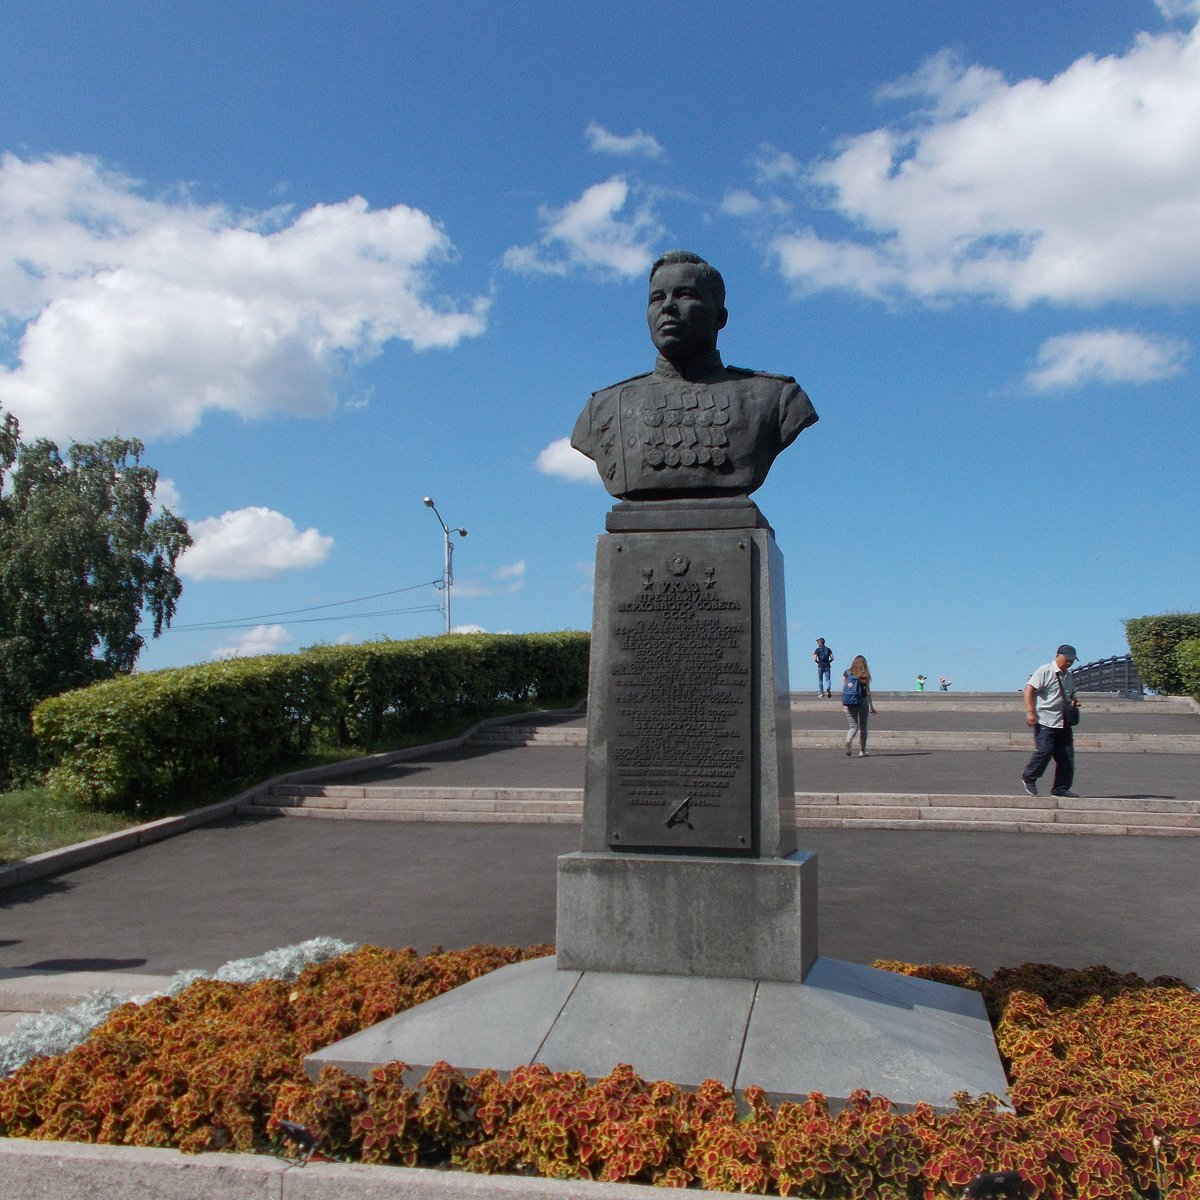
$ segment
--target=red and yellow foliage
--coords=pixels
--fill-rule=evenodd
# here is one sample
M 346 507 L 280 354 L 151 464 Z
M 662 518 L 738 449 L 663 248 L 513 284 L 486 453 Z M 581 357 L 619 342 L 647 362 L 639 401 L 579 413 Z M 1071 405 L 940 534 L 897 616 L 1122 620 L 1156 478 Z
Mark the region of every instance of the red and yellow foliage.
M 535 1065 L 516 1069 L 506 1080 L 487 1070 L 469 1078 L 442 1062 L 411 1087 L 403 1064 L 387 1064 L 362 1080 L 327 1067 L 315 1084 L 301 1070 L 304 1054 L 502 965 L 550 952 L 486 947 L 426 955 L 368 948 L 307 970 L 296 983 L 197 983 L 178 996 L 120 1008 L 81 1046 L 60 1058 L 36 1060 L 0 1083 L 0 1135 L 206 1149 L 265 1150 L 277 1141 L 281 1119 L 319 1133 L 322 1152 L 330 1157 L 406 1165 L 448 1164 L 462 1169 L 809 1197 L 913 1200 L 952 1196 L 980 1171 L 1017 1171 L 1029 1196 L 1054 1200 L 1102 1200 L 1163 1194 L 1200 1200 L 1200 996 L 1174 978 L 1146 980 L 1097 966 L 1080 972 L 1031 963 L 984 978 L 968 967 L 875 964 L 983 992 L 1010 1079 L 1011 1109 L 993 1097 L 958 1096 L 956 1110 L 940 1113 L 926 1105 L 901 1113 L 884 1098 L 858 1091 L 835 1113 L 820 1094 L 775 1107 L 758 1087 L 736 1096 L 711 1079 L 691 1093 L 667 1082 L 646 1082 L 624 1065 L 597 1081 Z

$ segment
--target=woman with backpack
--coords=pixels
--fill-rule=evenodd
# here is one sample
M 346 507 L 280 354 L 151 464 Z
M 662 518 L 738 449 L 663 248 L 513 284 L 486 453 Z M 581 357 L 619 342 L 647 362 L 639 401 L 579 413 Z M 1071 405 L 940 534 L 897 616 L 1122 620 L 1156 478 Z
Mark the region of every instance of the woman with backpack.
M 859 741 L 859 757 L 869 757 L 866 747 L 868 727 L 868 713 L 875 713 L 870 687 L 870 672 L 864 656 L 858 654 L 843 675 L 842 702 L 848 723 L 848 731 L 844 746 L 845 754 L 850 757 L 856 733 Z

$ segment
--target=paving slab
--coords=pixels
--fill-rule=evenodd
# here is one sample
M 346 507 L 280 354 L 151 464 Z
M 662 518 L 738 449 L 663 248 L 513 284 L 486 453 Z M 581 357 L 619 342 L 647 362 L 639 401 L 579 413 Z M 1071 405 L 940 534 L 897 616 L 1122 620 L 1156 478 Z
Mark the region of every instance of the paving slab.
M 551 958 L 510 966 L 308 1056 L 305 1067 L 314 1078 L 330 1062 L 364 1076 L 377 1065 L 398 1059 L 408 1064 L 406 1079 L 415 1083 L 434 1062 L 445 1060 L 471 1071 L 489 1064 L 504 1073 L 533 1060 L 559 1071 L 579 1071 L 594 1079 L 625 1063 L 646 1080 L 666 1079 L 692 1089 L 711 1077 L 739 1090 L 757 1083 L 777 1102 L 819 1091 L 837 1103 L 863 1087 L 908 1107 L 923 1101 L 948 1110 L 956 1092 L 1006 1094 L 1007 1083 L 981 996 L 975 992 L 822 957 L 802 983 L 760 982 L 750 979 L 560 970 Z
M 541 1047 L 538 1058 L 553 1070 L 581 1070 L 591 1078 L 600 1078 L 618 1064 L 627 1062 L 640 1077 L 650 1080 L 666 1079 L 685 1087 L 697 1087 L 706 1078 L 718 1078 L 732 1088 L 735 1082 L 748 1018 L 756 987 L 752 980 L 613 973 L 586 971 Z
M 438 1060 L 446 1060 L 467 1073 L 490 1068 L 506 1074 L 518 1066 L 541 1060 L 538 1054 L 548 1033 L 579 981 L 581 972 L 547 969 L 548 960 L 533 960 L 495 971 L 309 1055 L 305 1066 L 314 1079 L 327 1064 L 364 1078 L 379 1064 L 398 1060 L 410 1065 L 406 1077 L 411 1087 Z
M 980 993 L 903 976 L 821 956 L 802 986 L 766 982 L 759 985 L 739 1070 L 738 1087 L 759 1083 L 774 1100 L 797 1092 L 797 1084 L 843 1100 L 860 1086 L 905 1106 L 924 1101 L 941 1108 L 952 1108 L 955 1091 L 1006 1096 L 1007 1082 Z

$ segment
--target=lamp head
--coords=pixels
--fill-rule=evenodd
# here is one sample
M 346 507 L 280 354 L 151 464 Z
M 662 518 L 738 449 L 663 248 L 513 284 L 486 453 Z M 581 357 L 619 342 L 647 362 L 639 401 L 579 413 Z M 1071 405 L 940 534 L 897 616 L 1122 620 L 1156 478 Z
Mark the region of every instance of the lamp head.
M 423 499 L 423 504 L 427 507 L 434 508 L 434 502 L 432 498 L 426 495 Z

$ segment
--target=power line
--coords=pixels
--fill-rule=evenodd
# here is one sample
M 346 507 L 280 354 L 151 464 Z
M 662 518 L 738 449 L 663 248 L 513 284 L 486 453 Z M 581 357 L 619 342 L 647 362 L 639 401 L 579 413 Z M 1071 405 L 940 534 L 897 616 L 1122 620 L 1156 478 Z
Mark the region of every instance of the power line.
M 340 614 L 332 616 L 291 619 L 288 624 L 327 622 L 428 612 L 442 612 L 440 604 L 420 606 L 364 613 Z M 262 622 L 251 618 L 244 623 L 211 624 L 207 625 L 202 624 L 165 628 L 162 632 L 206 632 L 250 628 L 256 628 Z
M 388 591 L 340 601 L 269 613 L 197 623 L 172 625 L 169 631 L 211 630 L 225 628 L 243 628 L 265 620 L 359 603 L 387 596 L 396 595 L 426 587 L 435 586 L 442 581 L 439 579 Z M 393 614 L 346 614 L 347 619 L 354 616 L 387 615 Z M 424 609 L 397 611 L 426 611 Z M 432 610 L 440 612 L 440 605 Z M 340 617 L 331 617 L 326 619 L 340 619 Z

